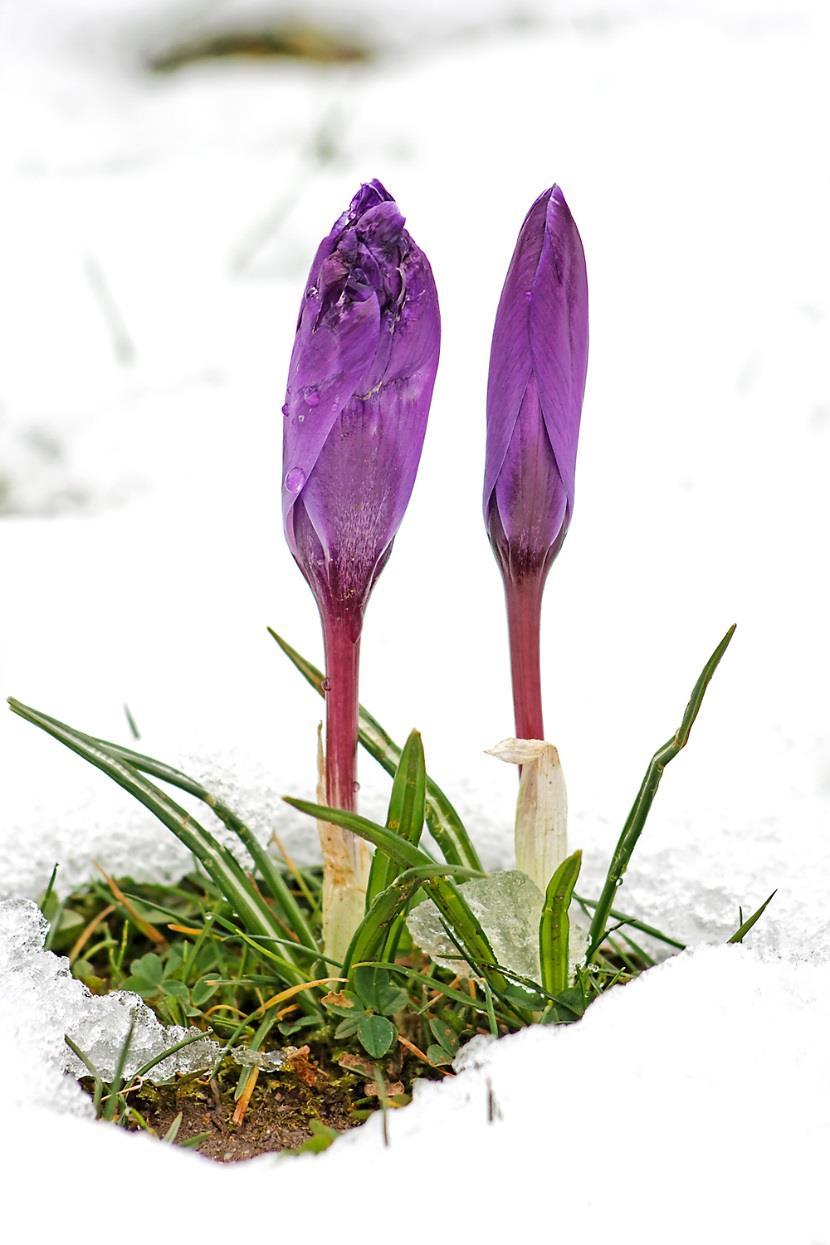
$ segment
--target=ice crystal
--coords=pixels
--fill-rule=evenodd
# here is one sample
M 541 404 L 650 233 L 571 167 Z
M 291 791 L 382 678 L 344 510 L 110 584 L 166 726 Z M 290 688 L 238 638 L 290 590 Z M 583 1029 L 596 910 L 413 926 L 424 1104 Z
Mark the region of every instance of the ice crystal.
M 538 981 L 540 976 L 539 957 L 539 925 L 544 897 L 533 881 L 520 870 L 499 871 L 462 884 L 460 890 L 488 938 L 497 963 L 517 975 Z M 448 933 L 440 914 L 430 899 L 414 907 L 406 922 L 414 941 L 438 964 L 466 976 L 471 975 L 470 966 L 461 958 L 459 950 Z M 570 956 L 572 965 L 585 953 L 585 931 L 572 922 Z

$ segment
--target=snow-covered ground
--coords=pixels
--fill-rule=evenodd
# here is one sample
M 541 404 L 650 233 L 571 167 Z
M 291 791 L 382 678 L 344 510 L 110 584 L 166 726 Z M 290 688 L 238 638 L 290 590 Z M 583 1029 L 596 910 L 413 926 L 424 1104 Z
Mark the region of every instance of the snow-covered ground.
M 263 6 L 92 0 L 0 4 L 0 572 L 5 591 L 0 643 L 0 688 L 92 732 L 128 740 L 125 702 L 140 726 L 144 748 L 220 782 L 265 835 L 275 826 L 306 859 L 315 851 L 312 829 L 278 802 L 280 793 L 312 790 L 318 703 L 264 633 L 269 622 L 315 659 L 321 652 L 313 603 L 281 540 L 279 413 L 297 303 L 312 250 L 360 181 L 378 175 L 392 189 L 436 272 L 444 320 L 442 359 L 419 481 L 393 557 L 372 600 L 365 638 L 363 700 L 397 737 L 419 725 L 431 765 L 494 864 L 507 860 L 516 776 L 482 752 L 512 729 L 500 587 L 479 514 L 487 353 L 495 303 L 518 226 L 530 200 L 554 179 L 563 185 L 585 241 L 592 295 L 592 342 L 573 527 L 547 589 L 545 674 L 548 728 L 568 774 L 573 845 L 585 848 L 588 891 L 601 875 L 649 754 L 673 731 L 699 667 L 731 621 L 740 628 L 709 692 L 688 750 L 668 771 L 624 892 L 626 906 L 696 945 L 722 942 L 745 910 L 780 889 L 746 949 L 703 947 L 600 1002 L 574 1030 L 524 1033 L 479 1056 L 484 1066 L 425 1092 L 391 1121 L 392 1147 L 382 1155 L 374 1123 L 318 1159 L 266 1160 L 219 1173 L 202 1160 L 30 1107 L 14 1119 L 6 1175 L 20 1200 L 36 1161 L 66 1197 L 95 1163 L 103 1216 L 126 1204 L 114 1174 L 126 1167 L 160 1190 L 167 1225 L 236 1223 L 242 1198 L 308 1204 L 311 1193 L 371 1180 L 371 1200 L 403 1241 L 411 1227 L 394 1211 L 401 1166 L 419 1186 L 441 1173 L 440 1207 L 479 1227 L 495 1223 L 492 1194 L 516 1225 L 616 1241 L 830 1241 L 818 1164 L 830 1141 L 830 845 L 826 545 L 830 456 L 830 174 L 826 158 L 828 15 L 822 0 L 428 3 L 315 0 L 301 11 L 376 50 L 367 64 L 209 63 L 159 77 L 142 72 L 142 56 Z M 112 872 L 171 876 L 185 861 L 164 830 L 60 747 L 11 716 L 1 721 L 0 894 L 37 895 L 57 860 L 64 889 L 88 875 L 95 859 Z M 368 812 L 381 810 L 388 780 L 365 761 L 360 795 Z M 31 1057 L 14 1095 L 23 1104 L 45 1056 L 24 1033 Z M 420 587 L 418 616 L 403 617 L 399 603 L 414 575 Z M 488 1078 L 503 1119 L 483 1127 Z

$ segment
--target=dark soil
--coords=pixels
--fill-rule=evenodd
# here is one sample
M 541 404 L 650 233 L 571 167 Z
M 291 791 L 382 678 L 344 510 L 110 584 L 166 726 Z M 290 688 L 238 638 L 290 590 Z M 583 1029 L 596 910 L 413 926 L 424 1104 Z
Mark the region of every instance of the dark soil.
M 323 1066 L 304 1046 L 279 1072 L 259 1073 L 251 1097 L 242 1110 L 235 1097 L 241 1069 L 234 1067 L 222 1070 L 209 1081 L 198 1077 L 183 1078 L 175 1083 L 158 1086 L 146 1083 L 129 1095 L 129 1102 L 158 1136 L 163 1138 L 180 1113 L 182 1117 L 175 1139 L 177 1145 L 197 1137 L 201 1138 L 192 1148 L 216 1161 L 233 1162 L 272 1152 L 297 1150 L 313 1138 L 314 1149 L 323 1149 L 329 1140 L 326 1130 L 346 1131 L 361 1123 L 377 1106 L 377 1083 L 366 1078 L 372 1065 L 355 1057 L 345 1056 L 357 1067 Z M 383 1081 L 390 1105 L 403 1105 L 408 1099 L 400 1082 Z M 127 1122 L 128 1128 L 139 1128 L 138 1122 Z

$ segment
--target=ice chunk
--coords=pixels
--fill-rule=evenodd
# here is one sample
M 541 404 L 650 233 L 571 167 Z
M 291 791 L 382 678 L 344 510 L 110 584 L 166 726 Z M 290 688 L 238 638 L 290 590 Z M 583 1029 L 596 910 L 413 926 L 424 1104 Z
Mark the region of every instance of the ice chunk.
M 280 1050 L 262 1051 L 243 1046 L 234 1049 L 231 1053 L 232 1060 L 240 1066 L 259 1069 L 266 1072 L 278 1071 L 285 1064 L 285 1052 Z
M 543 902 L 542 892 L 526 874 L 517 869 L 492 873 L 484 878 L 471 880 L 460 885 L 463 895 L 487 936 L 498 964 L 516 974 L 538 981 L 540 976 L 539 955 L 539 925 Z M 438 910 L 430 899 L 414 907 L 406 921 L 413 940 L 438 964 L 465 976 L 471 976 L 471 969 L 448 934 Z M 585 954 L 586 931 L 572 919 L 570 957 L 572 967 Z
M 69 960 L 42 949 L 48 926 L 36 904 L 26 899 L 0 900 L 0 996 L 3 1000 L 2 1019 L 4 1045 L 7 1038 L 22 1074 L 5 1082 L 26 1081 L 30 1063 L 43 1084 L 34 1097 L 46 1103 L 60 1097 L 70 1109 L 82 1110 L 71 1085 L 65 1085 L 66 1074 L 86 1074 L 82 1066 L 63 1041 L 66 1034 L 87 1054 L 105 1080 L 111 1077 L 131 1023 L 135 1026 L 125 1072 L 129 1075 L 157 1055 L 198 1031 L 162 1024 L 138 995 L 120 990 L 98 998 L 70 974 Z M 222 1047 L 205 1036 L 166 1058 L 150 1071 L 147 1078 L 158 1082 L 178 1073 L 198 1071 L 212 1067 Z M 29 1086 L 25 1100 L 32 1100 Z

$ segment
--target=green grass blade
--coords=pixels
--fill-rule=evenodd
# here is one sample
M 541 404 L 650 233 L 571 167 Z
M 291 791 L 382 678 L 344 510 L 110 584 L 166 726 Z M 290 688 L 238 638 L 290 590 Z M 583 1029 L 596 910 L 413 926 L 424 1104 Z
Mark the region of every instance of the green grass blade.
M 153 1057 L 138 1068 L 134 1075 L 133 1079 L 140 1080 L 147 1076 L 150 1071 L 166 1059 L 198 1041 L 209 1038 L 209 1033 L 200 1032 L 191 1035 L 172 1045 Z
M 412 731 L 404 747 L 393 784 L 386 822 L 387 828 L 418 847 L 424 823 L 425 808 L 426 772 L 422 741 L 418 731 Z M 378 896 L 389 887 L 400 871 L 400 867 L 383 850 L 377 850 L 374 855 L 367 888 L 367 911 Z
M 327 807 L 294 797 L 284 796 L 285 803 L 317 820 L 342 827 L 365 839 L 384 852 L 394 861 L 405 868 L 428 866 L 435 863 L 423 850 L 386 827 L 382 827 L 356 813 Z
M 543 989 L 554 996 L 559 994 L 567 988 L 569 981 L 569 910 L 574 888 L 580 872 L 582 860 L 582 851 L 576 851 L 558 867 L 547 888 L 539 928 L 541 982 Z
M 495 958 L 486 935 L 474 914 L 453 882 L 445 878 L 435 877 L 425 881 L 423 886 L 460 945 L 464 957 L 489 983 L 494 992 L 501 998 L 509 983 L 495 965 Z M 435 863 L 423 851 L 386 827 L 382 827 L 355 813 L 322 806 L 292 797 L 283 797 L 289 805 L 317 820 L 340 826 L 364 838 L 402 865 L 408 868 L 429 866 Z
M 443 982 L 438 977 L 432 977 L 399 963 L 393 963 L 383 960 L 378 960 L 367 965 L 388 969 L 441 994 L 454 1003 L 483 1015 L 487 1015 L 487 1008 L 485 1003 Z M 433 1005 L 429 1001 L 417 1013 L 421 1014 Z
M 57 861 L 54 865 L 46 888 L 38 903 L 41 913 L 46 917 L 46 910 L 53 893 L 56 879 L 59 867 Z
M 265 1014 L 248 1044 L 248 1048 L 253 1051 L 259 1051 L 273 1026 L 277 1023 L 277 1012 L 275 1008 Z M 246 1089 L 255 1069 L 245 1066 L 240 1073 L 234 1093 L 234 1100 L 239 1101 Z
M 118 1103 L 118 1099 L 124 1080 L 124 1073 L 132 1042 L 135 1026 L 135 1018 L 134 1014 L 130 1021 L 127 1033 L 118 1054 L 114 1070 L 113 1079 L 104 1102 L 102 1118 L 107 1121 L 112 1121 L 115 1117 Z
M 459 890 L 450 879 L 436 878 L 425 883 L 424 887 L 444 920 L 449 932 L 455 935 L 464 957 L 499 999 L 509 1007 L 513 1006 L 503 997 L 510 984 L 496 963 L 496 958 L 484 930 Z
M 174 1144 L 183 1120 L 183 1113 L 181 1110 L 173 1121 L 161 1140 L 170 1144 Z
M 742 942 L 745 937 L 761 917 L 769 904 L 778 891 L 773 891 L 770 895 L 750 917 L 743 921 L 734 934 L 727 940 L 729 944 L 738 944 Z
M 641 971 L 656 966 L 656 962 L 648 952 L 633 939 L 621 929 L 620 938 L 625 942 L 636 959 L 634 967 L 636 971 Z
M 642 783 L 622 831 L 612 858 L 604 886 L 596 906 L 589 936 L 588 963 L 603 940 L 608 919 L 616 891 L 621 882 L 646 821 L 665 768 L 686 745 L 709 683 L 734 634 L 735 628 L 733 623 L 705 665 L 693 689 L 679 728 L 669 741 L 656 751 L 648 766 Z
M 314 949 L 320 948 L 300 908 L 270 854 L 245 823 L 222 801 L 200 783 L 176 768 L 129 748 L 76 730 L 49 715 L 41 713 L 39 717 L 59 728 L 72 729 L 75 735 L 85 739 L 90 744 L 125 762 L 133 768 L 170 784 L 202 801 L 243 844 L 271 894 L 283 913 L 287 922 L 303 944 Z
M 68 1035 L 64 1035 L 65 1044 L 80 1061 L 92 1078 L 94 1087 L 93 1098 L 93 1107 L 97 1119 L 100 1114 L 100 1103 L 102 1098 L 104 1085 L 103 1080 L 95 1065 L 87 1054 L 80 1049 L 77 1045 Z
M 450 873 L 459 877 L 471 877 L 473 872 L 463 867 L 444 864 L 433 864 L 402 871 L 375 899 L 355 933 L 344 960 L 343 971 L 348 976 L 353 965 L 378 958 L 388 934 L 409 901 L 425 880 Z
M 680 951 L 686 950 L 686 944 L 679 940 L 673 938 L 662 931 L 636 918 L 612 908 L 608 915 L 622 925 L 628 926 Z M 585 915 L 590 917 L 597 906 L 597 901 L 588 899 L 575 893 L 574 897 L 582 908 Z
M 461 864 L 474 869 L 481 869 L 481 862 L 458 813 L 441 788 L 427 775 L 426 784 L 426 820 L 431 834 L 448 863 Z M 359 716 L 359 737 L 361 745 L 389 774 L 394 775 L 398 767 L 402 751 L 371 714 L 360 705 Z M 269 633 L 295 667 L 320 696 L 325 696 L 322 673 L 303 657 L 272 629 L 268 628 Z
M 237 914 L 249 933 L 267 939 L 282 940 L 282 932 L 273 914 L 248 879 L 235 856 L 167 795 L 124 761 L 115 757 L 72 728 L 10 698 L 9 703 L 14 712 L 41 729 L 103 772 L 153 813 L 198 859 Z M 292 984 L 306 980 L 306 975 L 294 960 L 289 950 L 283 950 L 289 970 L 287 974 Z M 303 995 L 299 998 L 300 1005 L 317 1012 L 317 1005 Z
M 259 841 L 250 829 L 226 804 L 193 780 L 168 766 L 134 753 L 135 758 L 131 763 L 138 769 L 155 776 L 193 794 L 208 806 L 230 831 L 235 834 L 248 852 L 266 887 L 284 915 L 286 921 L 302 943 L 311 949 L 319 950 L 319 945 L 302 911 L 280 871 L 264 844 Z M 130 750 L 120 748 L 116 745 L 106 745 L 118 755 L 129 754 Z

